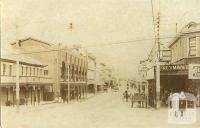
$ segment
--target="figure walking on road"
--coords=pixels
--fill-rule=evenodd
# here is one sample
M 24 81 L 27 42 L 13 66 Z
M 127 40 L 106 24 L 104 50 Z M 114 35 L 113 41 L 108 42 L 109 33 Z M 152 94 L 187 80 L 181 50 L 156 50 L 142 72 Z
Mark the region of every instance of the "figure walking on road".
M 124 94 L 125 94 L 126 102 L 128 102 L 129 94 L 128 95 L 128 90 L 126 90 Z

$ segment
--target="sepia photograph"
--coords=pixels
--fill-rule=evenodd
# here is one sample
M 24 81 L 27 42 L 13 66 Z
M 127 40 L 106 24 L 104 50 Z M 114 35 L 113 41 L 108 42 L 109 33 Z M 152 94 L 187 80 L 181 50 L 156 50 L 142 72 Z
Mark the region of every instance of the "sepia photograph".
M 0 128 L 200 128 L 200 0 L 0 0 Z

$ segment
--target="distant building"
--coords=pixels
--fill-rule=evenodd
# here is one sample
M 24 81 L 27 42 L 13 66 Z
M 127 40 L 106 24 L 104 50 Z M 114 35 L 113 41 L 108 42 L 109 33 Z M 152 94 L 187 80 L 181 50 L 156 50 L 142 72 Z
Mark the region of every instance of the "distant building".
M 97 85 L 96 76 L 97 72 L 96 69 L 97 71 L 96 62 L 96 57 L 91 54 L 88 54 L 88 69 L 87 73 L 88 71 L 87 76 L 87 80 L 88 90 L 89 92 L 93 92 L 93 93 L 97 92 Z
M 101 91 L 103 88 L 107 88 L 111 86 L 112 78 L 112 70 L 109 66 L 104 63 L 99 63 L 98 66 L 99 80 L 101 84 L 102 85 L 98 86 Z

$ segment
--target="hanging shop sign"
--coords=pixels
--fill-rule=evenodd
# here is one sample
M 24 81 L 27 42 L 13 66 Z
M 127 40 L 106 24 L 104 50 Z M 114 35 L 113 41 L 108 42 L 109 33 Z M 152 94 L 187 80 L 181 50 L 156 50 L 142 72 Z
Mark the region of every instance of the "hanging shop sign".
M 161 71 L 183 71 L 188 70 L 188 65 L 180 64 L 178 65 L 161 65 L 160 68 Z
M 171 50 L 161 50 L 160 53 L 160 61 L 163 62 L 167 62 L 171 60 Z
M 155 70 L 153 66 L 152 68 L 147 71 L 146 78 L 148 80 L 156 78 L 155 77 Z
M 188 79 L 200 79 L 200 64 L 189 64 L 189 68 Z

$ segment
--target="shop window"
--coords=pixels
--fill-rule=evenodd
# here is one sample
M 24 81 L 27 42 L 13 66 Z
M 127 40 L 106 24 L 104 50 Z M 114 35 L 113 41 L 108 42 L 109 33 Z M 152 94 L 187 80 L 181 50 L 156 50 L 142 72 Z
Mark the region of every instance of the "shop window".
M 3 64 L 3 76 L 7 75 L 6 74 L 6 64 Z
M 9 76 L 13 75 L 12 74 L 12 65 L 9 65 Z
M 191 37 L 193 38 L 189 38 L 189 55 L 192 56 L 196 56 L 196 37 Z

